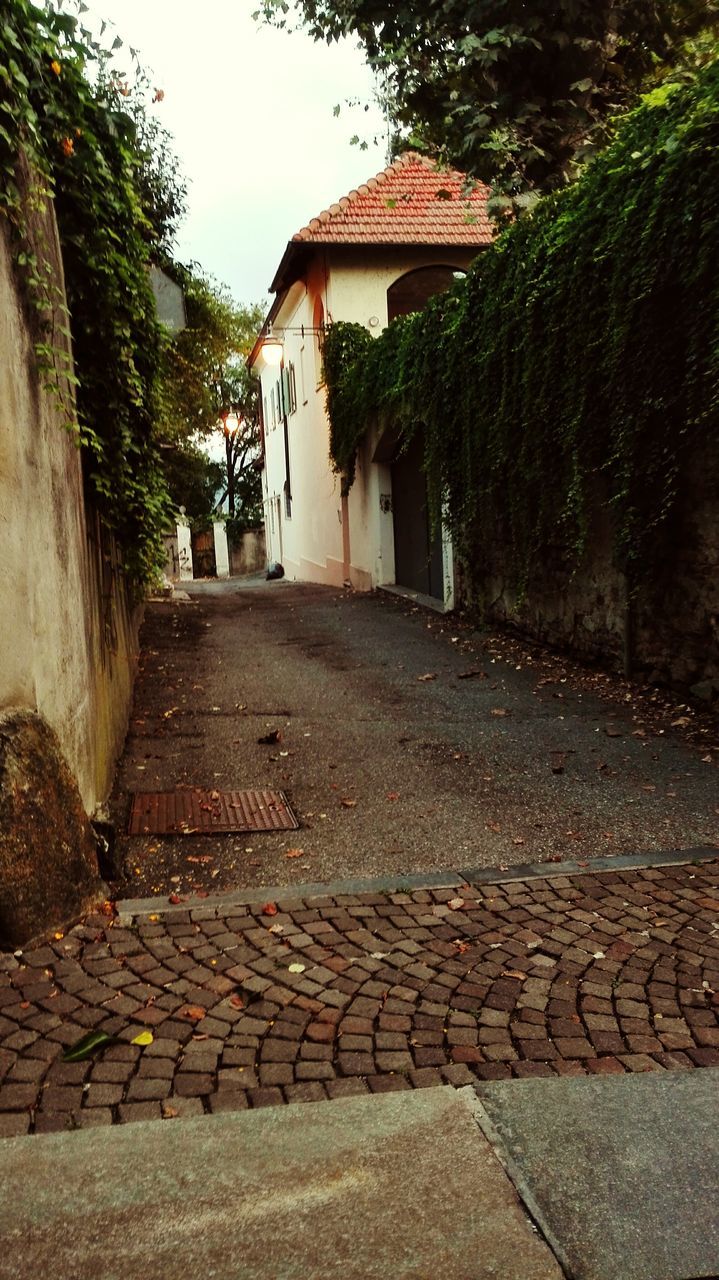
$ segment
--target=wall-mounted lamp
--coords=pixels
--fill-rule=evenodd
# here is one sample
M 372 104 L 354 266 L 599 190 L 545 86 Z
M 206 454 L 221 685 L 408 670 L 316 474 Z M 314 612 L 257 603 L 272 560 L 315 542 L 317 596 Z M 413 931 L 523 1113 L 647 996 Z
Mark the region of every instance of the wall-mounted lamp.
M 281 339 L 273 333 L 272 325 L 268 325 L 267 332 L 263 339 L 261 347 L 261 353 L 264 360 L 265 364 L 271 367 L 276 367 L 280 365 L 283 355 L 283 344 Z
M 284 352 L 282 338 L 275 333 L 271 324 L 269 324 L 261 345 L 261 353 L 267 366 L 276 367 L 281 364 Z M 325 325 L 315 326 L 300 325 L 295 327 L 283 327 L 278 331 L 283 335 L 288 334 L 299 334 L 304 341 L 306 334 L 318 335 L 322 336 L 325 332 Z

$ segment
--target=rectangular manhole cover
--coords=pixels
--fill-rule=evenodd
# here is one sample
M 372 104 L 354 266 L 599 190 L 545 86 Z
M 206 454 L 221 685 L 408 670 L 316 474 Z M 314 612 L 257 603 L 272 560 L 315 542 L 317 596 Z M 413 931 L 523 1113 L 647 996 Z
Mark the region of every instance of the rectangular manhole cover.
M 297 829 L 299 824 L 283 792 L 266 790 L 225 791 L 195 789 L 190 791 L 134 793 L 128 827 L 128 835 L 160 834 L 213 834 L 291 830 Z

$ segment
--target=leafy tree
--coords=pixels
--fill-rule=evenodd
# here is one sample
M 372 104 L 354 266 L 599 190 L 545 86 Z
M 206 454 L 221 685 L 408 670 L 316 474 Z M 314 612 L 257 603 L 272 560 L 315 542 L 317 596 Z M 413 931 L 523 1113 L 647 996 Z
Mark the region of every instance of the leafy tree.
M 244 363 L 264 318 L 261 304 L 237 305 L 225 287 L 202 273 L 197 264 L 185 266 L 174 264 L 166 267 L 184 290 L 187 326 L 176 338 L 167 352 L 164 405 L 164 443 L 188 451 L 196 466 L 196 443 L 220 435 L 225 446 L 224 491 L 218 501 L 218 506 L 227 496 L 230 514 L 234 516 L 238 503 L 256 505 L 259 477 L 253 464 L 260 446 L 259 392 Z
M 607 141 L 608 119 L 635 102 L 639 92 L 668 71 L 711 55 L 710 43 L 702 44 L 703 35 L 715 32 L 719 16 L 718 0 L 429 0 L 420 6 L 405 2 L 391 5 L 372 0 L 299 0 L 300 19 L 316 39 L 331 42 L 351 33 L 359 37 L 371 66 L 389 82 L 393 116 L 414 146 L 436 153 L 475 177 L 494 184 L 493 212 L 498 215 L 533 204 L 537 193 L 555 188 L 576 176 L 577 164 Z M 289 10 L 286 0 L 263 0 L 260 13 L 268 20 L 285 27 Z
M 216 496 L 224 481 L 224 471 L 221 463 L 215 461 L 196 445 L 187 442 L 180 447 L 170 444 L 161 447 L 161 456 L 165 479 L 174 509 L 184 506 L 189 519 L 202 520 L 213 510 Z

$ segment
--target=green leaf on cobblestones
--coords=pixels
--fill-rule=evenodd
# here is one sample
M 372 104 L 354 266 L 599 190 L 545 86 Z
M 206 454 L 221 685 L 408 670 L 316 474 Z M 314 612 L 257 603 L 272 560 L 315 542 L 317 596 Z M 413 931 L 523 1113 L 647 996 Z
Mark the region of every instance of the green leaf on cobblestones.
M 154 1038 L 152 1032 L 148 1030 L 143 1030 L 131 1041 L 132 1044 L 142 1046 L 146 1046 L 152 1043 Z
M 67 1062 L 83 1061 L 91 1056 L 99 1050 L 118 1041 L 118 1037 L 102 1031 L 91 1031 L 82 1037 L 66 1050 L 62 1057 L 62 1061 Z

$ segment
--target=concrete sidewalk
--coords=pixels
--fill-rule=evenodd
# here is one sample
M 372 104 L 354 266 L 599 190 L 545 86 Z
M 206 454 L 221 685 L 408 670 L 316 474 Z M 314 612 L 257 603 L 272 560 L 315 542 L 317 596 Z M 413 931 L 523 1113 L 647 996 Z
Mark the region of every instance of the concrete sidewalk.
M 67 1280 L 185 1280 L 196 1275 L 221 1280 L 456 1280 L 694 1280 L 719 1274 L 719 1126 L 719 1071 L 688 1074 L 490 1083 L 457 1091 L 445 1089 L 177 1121 L 173 1126 L 151 1121 L 116 1129 L 110 1138 L 96 1131 L 0 1141 L 0 1179 L 14 1190 L 0 1207 L 0 1279 L 33 1280 L 46 1273 Z
M 434 1280 L 561 1280 L 562 1272 L 548 1247 L 534 1231 L 502 1166 L 481 1134 L 468 1104 L 452 1091 L 432 1090 L 419 1094 L 377 1099 L 352 1099 L 325 1105 L 187 1120 L 171 1125 L 144 1123 L 117 1130 L 108 1143 L 96 1132 L 0 1142 L 0 1178 L 15 1191 L 0 1210 L 0 1277 L 4 1280 L 34 1280 L 45 1274 L 72 1280 L 200 1280 Z

